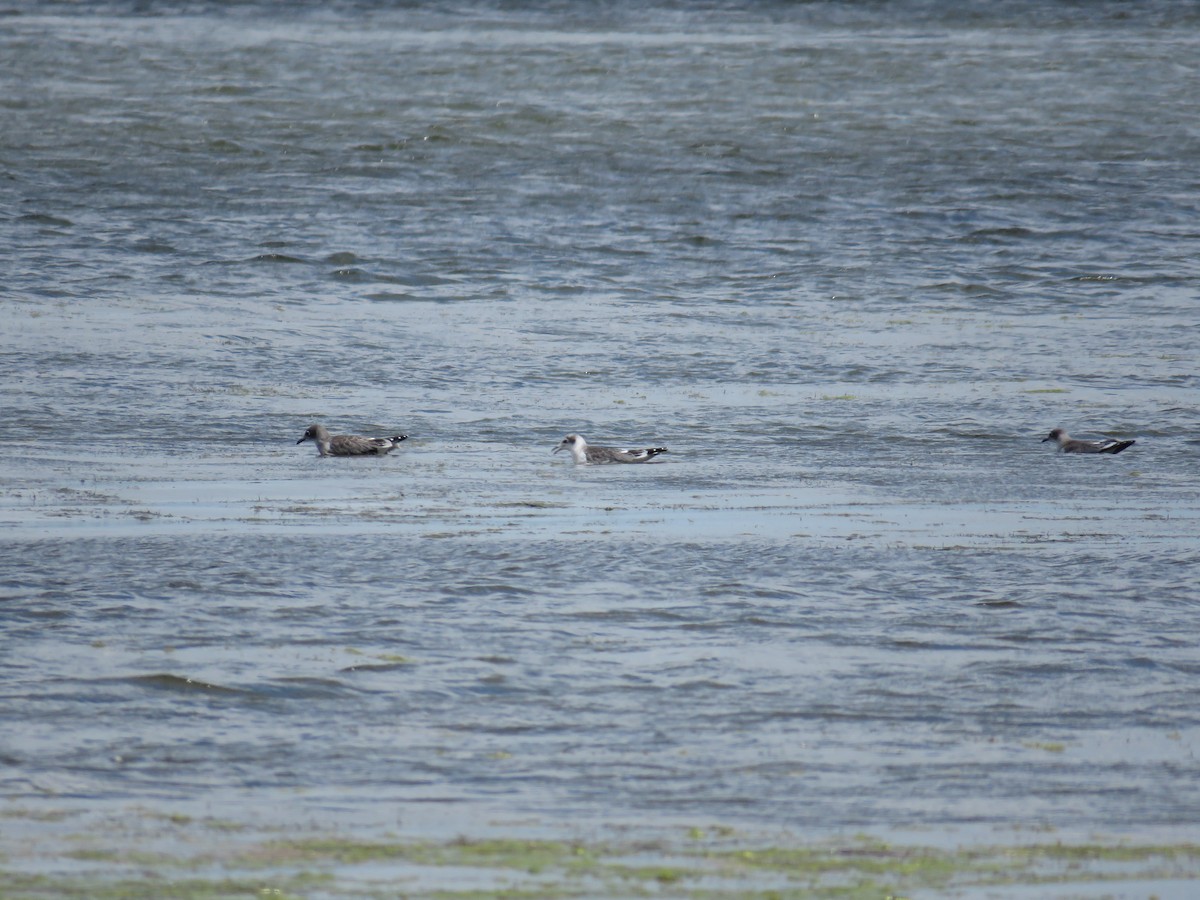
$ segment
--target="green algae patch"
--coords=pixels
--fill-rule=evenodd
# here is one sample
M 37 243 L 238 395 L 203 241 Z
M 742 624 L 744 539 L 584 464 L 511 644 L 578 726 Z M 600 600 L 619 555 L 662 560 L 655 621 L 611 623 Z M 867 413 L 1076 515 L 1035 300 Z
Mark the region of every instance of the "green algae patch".
M 423 866 L 450 867 L 482 867 L 538 873 L 551 869 L 573 872 L 587 870 L 596 864 L 596 852 L 582 845 L 551 841 L 510 839 L 472 840 L 462 839 L 445 843 L 364 842 L 331 838 L 271 842 L 254 853 L 258 863 L 278 865 L 288 861 L 329 862 L 352 865 L 373 862 L 401 861 Z
M 1200 845 L 1089 841 L 953 847 L 890 843 L 866 835 L 821 842 L 787 838 L 764 844 L 731 829 L 709 826 L 612 841 L 506 837 L 430 840 L 349 838 L 333 833 L 230 832 L 220 821 L 174 816 L 160 819 L 173 832 L 150 847 L 140 836 L 138 822 L 123 837 L 120 828 L 59 835 L 55 849 L 37 845 L 38 866 L 10 851 L 0 871 L 0 899 L 19 900 L 54 898 L 221 900 L 236 897 L 444 900 L 544 900 L 589 897 L 654 898 L 676 900 L 870 900 L 1024 887 L 1047 897 L 1068 896 L 1079 887 L 1171 879 L 1200 888 Z
M 859 840 L 836 845 L 747 847 L 703 846 L 705 832 L 693 828 L 678 848 L 661 845 L 629 847 L 541 840 L 459 840 L 443 843 L 363 842 L 326 838 L 279 842 L 262 847 L 257 862 L 279 865 L 291 860 L 317 869 L 391 862 L 451 873 L 465 868 L 491 870 L 499 881 L 494 889 L 456 891 L 449 885 L 427 894 L 405 892 L 403 896 L 451 898 L 490 897 L 568 897 L 595 893 L 714 900 L 739 897 L 816 898 L 875 898 L 923 891 L 1141 878 L 1200 878 L 1200 849 L 1190 844 L 1166 846 L 1044 844 L 1027 846 L 942 849 Z M 520 884 L 523 875 L 539 882 Z M 644 862 L 631 865 L 631 855 Z
M 725 873 L 750 882 L 756 873 L 776 873 L 814 897 L 876 897 L 894 895 L 918 889 L 942 888 L 957 884 L 980 884 L 990 882 L 998 869 L 995 865 L 968 855 L 917 847 L 893 847 L 881 844 L 823 848 L 770 848 L 709 852 L 705 857 L 719 864 Z
M 1032 863 L 1040 861 L 1138 863 L 1151 863 L 1158 861 L 1187 864 L 1200 870 L 1200 844 L 1150 845 L 1116 844 L 1076 844 L 1054 843 L 1013 847 L 1007 851 L 1010 856 L 1024 863 Z
M 1066 745 L 1060 742 L 1039 742 L 1029 741 L 1022 744 L 1028 749 L 1036 749 L 1051 753 L 1065 753 Z
M 90 878 L 74 878 L 16 874 L 0 872 L 0 896 L 7 900 L 154 900 L 245 900 L 249 898 L 271 898 L 275 900 L 298 900 L 311 894 L 315 888 L 327 884 L 328 878 L 298 877 L 267 882 L 237 878 L 215 879 L 172 879 L 149 876 L 139 879 L 126 878 L 107 881 Z

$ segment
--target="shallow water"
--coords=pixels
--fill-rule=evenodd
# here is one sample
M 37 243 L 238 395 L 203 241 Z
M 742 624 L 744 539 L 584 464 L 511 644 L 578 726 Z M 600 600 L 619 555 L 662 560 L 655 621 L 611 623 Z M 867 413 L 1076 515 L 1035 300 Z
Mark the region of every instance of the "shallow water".
M 0 21 L 0 189 L 3 343 L 0 792 L 12 806 L 217 811 L 226 818 L 470 832 L 496 815 L 546 823 L 722 821 L 811 831 L 992 826 L 1192 833 L 1200 797 L 1195 639 L 1200 617 L 1200 442 L 1196 438 L 1200 18 L 1188 4 L 813 6 L 396 9 L 346 4 L 282 20 L 273 4 L 132 12 L 117 4 L 14 4 Z M 320 459 L 295 441 L 312 420 L 346 431 L 412 436 L 385 459 Z M 568 430 L 597 441 L 671 447 L 651 465 L 578 469 L 549 451 Z M 1118 457 L 1062 457 L 1038 441 L 1053 427 L 1139 441 Z

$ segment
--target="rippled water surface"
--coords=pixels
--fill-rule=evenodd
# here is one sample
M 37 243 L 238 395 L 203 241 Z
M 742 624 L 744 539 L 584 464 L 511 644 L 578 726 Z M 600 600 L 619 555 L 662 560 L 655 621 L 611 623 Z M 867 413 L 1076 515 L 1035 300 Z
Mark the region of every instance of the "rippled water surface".
M 0 18 L 0 227 L 3 417 L 0 421 L 0 792 L 11 809 L 122 806 L 362 827 L 413 825 L 464 834 L 495 815 L 546 823 L 743 822 L 808 831 L 984 826 L 1192 832 L 1199 806 L 1200 442 L 1197 438 L 1200 246 L 1200 18 L 1191 4 L 932 4 L 510 5 L 281 7 L 15 3 Z M 386 459 L 321 459 L 297 440 L 312 420 L 342 431 L 411 436 Z M 599 442 L 671 448 L 648 466 L 578 467 L 549 451 L 572 430 Z M 1051 428 L 1138 440 L 1121 456 L 1060 456 L 1038 440 Z

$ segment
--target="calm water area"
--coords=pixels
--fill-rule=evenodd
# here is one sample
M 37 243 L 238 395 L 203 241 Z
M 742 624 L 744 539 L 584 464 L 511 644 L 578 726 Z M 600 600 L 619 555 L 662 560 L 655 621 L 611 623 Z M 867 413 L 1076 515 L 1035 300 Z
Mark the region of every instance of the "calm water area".
M 1200 7 L 1187 2 L 735 3 L 177 4 L 13 1 L 0 10 L 0 860 L 44 872 L 68 867 L 55 836 L 179 817 L 357 835 L 603 834 L 717 826 L 794 834 L 1085 835 L 1200 842 Z M 410 437 L 385 458 L 323 459 L 298 439 L 312 421 L 333 431 Z M 597 443 L 670 448 L 648 465 L 577 467 L 552 448 L 570 431 Z M 1041 439 L 1055 426 L 1079 436 L 1137 438 L 1121 455 L 1061 455 Z

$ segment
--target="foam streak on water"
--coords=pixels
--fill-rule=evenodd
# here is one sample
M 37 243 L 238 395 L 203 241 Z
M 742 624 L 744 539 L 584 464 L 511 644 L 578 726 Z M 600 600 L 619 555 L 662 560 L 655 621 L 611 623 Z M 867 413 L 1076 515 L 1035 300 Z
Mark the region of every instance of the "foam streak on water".
M 280 15 L 272 3 L 130 11 L 118 4 L 17 4 L 0 19 L 0 230 L 3 416 L 0 420 L 0 794 L 17 805 L 131 803 L 248 818 L 265 808 L 347 824 L 441 813 L 456 833 L 497 812 L 565 821 L 738 821 L 816 830 L 967 824 L 1188 829 L 1200 804 L 1195 636 L 1200 628 L 1200 445 L 1196 437 L 1200 183 L 1200 20 L 1186 4 L 746 5 L 414 9 L 348 3 Z M 338 431 L 412 436 L 385 459 L 325 460 L 295 442 L 312 420 Z M 651 465 L 577 469 L 550 451 L 568 431 L 598 442 L 671 448 Z M 1120 457 L 1064 457 L 1038 441 L 1057 425 L 1081 436 L 1137 438 Z

